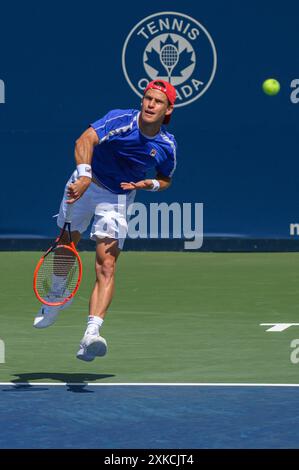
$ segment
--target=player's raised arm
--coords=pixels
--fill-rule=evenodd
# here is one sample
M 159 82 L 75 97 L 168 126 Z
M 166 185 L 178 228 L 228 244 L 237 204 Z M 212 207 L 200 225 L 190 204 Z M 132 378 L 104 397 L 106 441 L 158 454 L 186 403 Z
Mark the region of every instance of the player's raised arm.
M 78 175 L 78 179 L 73 183 L 69 185 L 68 190 L 68 198 L 67 203 L 72 204 L 81 197 L 89 186 L 91 182 L 92 175 L 91 164 L 92 160 L 93 152 L 95 145 L 99 144 L 99 139 L 97 134 L 94 129 L 90 127 L 76 140 L 75 149 L 75 159 L 77 166 Z

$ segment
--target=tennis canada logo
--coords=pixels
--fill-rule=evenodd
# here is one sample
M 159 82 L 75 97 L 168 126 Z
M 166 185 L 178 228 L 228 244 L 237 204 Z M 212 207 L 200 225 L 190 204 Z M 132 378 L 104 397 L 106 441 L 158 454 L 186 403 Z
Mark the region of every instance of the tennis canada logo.
M 217 65 L 217 53 L 212 37 L 203 25 L 196 20 L 182 13 L 170 12 L 161 12 L 149 16 L 140 21 L 129 33 L 124 44 L 122 54 L 122 65 L 124 74 L 128 83 L 135 93 L 142 98 L 143 92 L 149 82 L 158 78 L 169 81 L 172 85 L 176 87 L 177 95 L 176 107 L 184 106 L 194 101 L 203 95 L 209 88 L 214 78 Z

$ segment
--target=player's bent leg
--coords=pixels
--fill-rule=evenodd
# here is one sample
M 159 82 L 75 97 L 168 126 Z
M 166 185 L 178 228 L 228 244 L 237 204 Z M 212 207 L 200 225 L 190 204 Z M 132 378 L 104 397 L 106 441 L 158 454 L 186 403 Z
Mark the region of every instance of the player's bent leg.
M 107 352 L 107 344 L 106 339 L 100 336 L 100 332 L 106 312 L 112 300 L 114 289 L 114 277 L 116 266 L 116 262 L 120 252 L 117 240 L 107 238 L 98 240 L 97 239 L 96 258 L 96 282 L 91 296 L 89 316 L 87 328 L 81 341 L 79 350 L 76 358 L 87 361 L 91 361 L 97 356 L 104 356 Z
M 74 299 L 72 298 L 67 302 L 60 306 L 54 306 L 42 305 L 34 319 L 33 327 L 40 329 L 46 328 L 52 325 L 56 320 L 60 311 L 64 310 L 70 307 Z M 60 296 L 59 290 L 63 284 L 60 278 L 58 283 L 53 275 L 53 277 L 51 289 L 48 295 L 46 300 L 50 302 L 55 300 L 56 298 Z M 81 235 L 77 230 L 72 233 L 72 239 L 75 245 L 77 245 L 80 239 Z M 66 233 L 65 241 L 62 237 L 62 243 L 68 243 L 68 238 Z
M 114 292 L 114 281 L 116 268 L 116 264 L 120 251 L 117 240 L 108 238 L 98 239 L 96 247 L 96 258 L 95 262 L 96 280 L 90 299 L 89 316 L 96 316 L 104 319 L 108 308 L 112 300 Z

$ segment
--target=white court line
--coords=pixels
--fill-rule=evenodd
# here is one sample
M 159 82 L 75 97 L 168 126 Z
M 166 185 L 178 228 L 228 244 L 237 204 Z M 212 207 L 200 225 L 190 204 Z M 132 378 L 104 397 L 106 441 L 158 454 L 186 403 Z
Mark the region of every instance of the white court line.
M 202 386 L 225 387 L 299 387 L 299 384 L 266 383 L 92 383 L 82 382 L 78 383 L 68 382 L 64 383 L 60 382 L 55 383 L 51 382 L 0 382 L 0 386 L 35 386 L 33 385 L 42 386 L 91 386 L 95 387 L 124 386 L 130 387 L 131 386 L 141 386 L 180 387 L 198 387 Z

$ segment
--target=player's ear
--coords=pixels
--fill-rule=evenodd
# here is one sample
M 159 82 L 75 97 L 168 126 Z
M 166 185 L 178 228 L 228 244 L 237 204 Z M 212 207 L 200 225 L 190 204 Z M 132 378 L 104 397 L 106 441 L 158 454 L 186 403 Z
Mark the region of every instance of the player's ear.
M 171 115 L 174 109 L 174 105 L 169 104 L 169 107 L 168 105 L 167 110 L 165 114 L 166 116 Z

